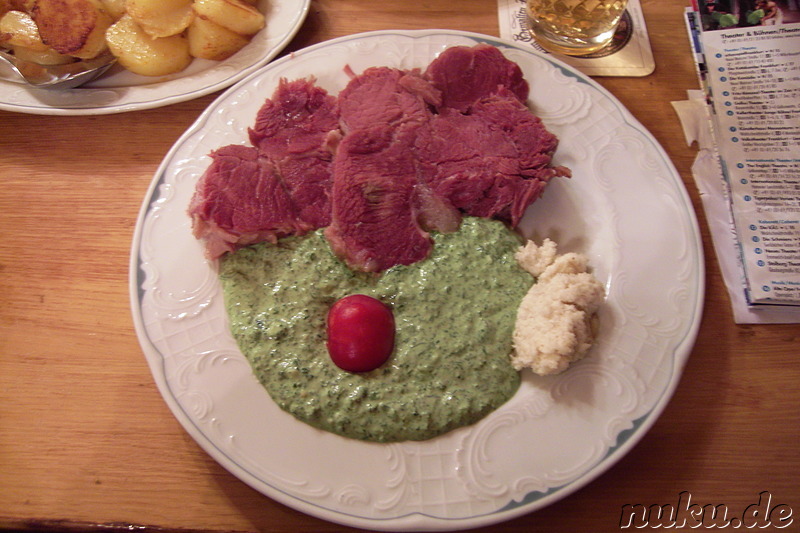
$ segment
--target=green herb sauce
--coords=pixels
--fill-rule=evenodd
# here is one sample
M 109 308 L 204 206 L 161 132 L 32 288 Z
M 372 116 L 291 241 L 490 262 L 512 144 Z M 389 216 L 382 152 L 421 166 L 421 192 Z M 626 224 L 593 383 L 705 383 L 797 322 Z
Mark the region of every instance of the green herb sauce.
M 508 400 L 519 387 L 519 376 L 509 362 L 516 310 L 534 279 L 518 266 L 513 256 L 520 244 L 518 237 L 500 222 L 471 217 L 464 220 L 460 230 L 451 234 L 433 234 L 435 243 L 431 257 L 414 265 L 393 267 L 380 275 L 353 272 L 333 255 L 321 231 L 281 240 L 278 245 L 258 244 L 228 255 L 220 263 L 220 274 L 232 332 L 258 379 L 281 408 L 313 426 L 351 438 L 381 442 L 429 439 L 450 430 L 476 422 Z M 346 372 L 333 365 L 326 348 L 326 320 L 329 307 L 341 297 L 359 293 L 375 297 L 392 307 L 396 324 L 395 350 L 388 362 L 376 370 L 358 374 Z

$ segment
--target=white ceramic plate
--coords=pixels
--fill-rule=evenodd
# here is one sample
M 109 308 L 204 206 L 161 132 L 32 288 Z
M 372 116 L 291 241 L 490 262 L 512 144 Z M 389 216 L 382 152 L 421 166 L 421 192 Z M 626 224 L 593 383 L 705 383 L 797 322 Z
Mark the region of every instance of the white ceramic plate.
M 224 61 L 195 60 L 185 71 L 169 76 L 157 78 L 135 75 L 117 66 L 99 79 L 79 88 L 63 91 L 51 91 L 31 89 L 18 80 L 4 65 L 0 65 L 0 109 L 31 114 L 58 115 L 93 115 L 117 113 L 160 107 L 197 98 L 231 86 L 275 58 L 296 34 L 307 16 L 310 0 L 258 0 L 259 9 L 266 15 L 266 25 L 243 50 Z
M 131 271 L 132 306 L 137 332 L 161 393 L 183 426 L 212 457 L 249 485 L 284 504 L 320 518 L 352 526 L 384 530 L 459 530 L 498 522 L 541 508 L 580 488 L 621 458 L 655 421 L 672 394 L 694 342 L 701 314 L 704 278 L 701 242 L 694 213 L 680 178 L 662 148 L 612 95 L 578 72 L 552 58 L 492 37 L 451 31 L 373 32 L 325 42 L 278 60 L 226 91 L 183 136 L 162 163 L 142 208 L 133 243 Z M 215 264 L 204 261 L 201 246 L 192 236 L 186 210 L 196 182 L 209 163 L 208 151 L 226 144 L 247 142 L 246 130 L 281 78 L 316 76 L 320 84 L 335 94 L 346 84 L 345 64 L 358 73 L 369 66 L 424 67 L 448 45 L 492 43 L 520 65 L 531 85 L 531 107 L 561 139 L 555 162 L 572 167 L 574 178 L 554 181 L 527 213 L 522 226 L 528 237 L 556 239 L 562 251 L 584 251 L 609 294 L 600 314 L 601 334 L 590 356 L 560 376 L 541 378 L 525 373 L 519 392 L 506 404 L 479 423 L 422 443 L 376 444 L 350 440 L 309 427 L 279 409 L 257 382 L 229 333 Z

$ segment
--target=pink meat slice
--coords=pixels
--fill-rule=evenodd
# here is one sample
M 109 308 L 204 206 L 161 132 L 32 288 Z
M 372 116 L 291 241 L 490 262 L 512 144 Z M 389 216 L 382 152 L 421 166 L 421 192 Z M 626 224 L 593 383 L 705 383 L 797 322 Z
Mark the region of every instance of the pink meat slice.
M 534 114 L 507 89 L 503 87 L 494 94 L 479 100 L 470 107 L 470 115 L 484 121 L 489 128 L 500 129 L 516 149 L 516 165 L 521 176 L 547 181 L 555 177 L 571 177 L 571 170 L 562 166 L 552 166 L 552 158 L 558 146 L 558 137 L 548 130 L 539 117 Z
M 332 224 L 324 231 L 333 251 L 353 269 L 370 272 L 379 272 L 396 265 L 408 265 L 427 258 L 432 246 L 430 237 L 420 226 L 411 200 L 416 186 L 415 165 L 411 147 L 413 143 L 413 126 L 388 127 L 383 124 L 351 132 L 342 140 L 335 160 L 334 173 Z
M 334 162 L 332 205 L 332 223 L 324 232 L 335 253 L 353 269 L 378 272 L 399 264 L 411 264 L 427 257 L 432 245 L 430 237 L 420 224 L 420 220 L 437 222 L 436 215 L 425 216 L 424 210 L 439 207 L 434 203 L 418 197 L 416 162 L 413 147 L 417 131 L 432 118 L 430 104 L 438 100 L 438 92 L 416 73 L 381 67 L 366 70 L 362 75 L 355 77 L 339 95 L 342 128 L 347 132 L 338 147 Z
M 266 241 L 275 243 L 280 237 L 304 233 L 312 227 L 297 216 L 297 210 L 274 165 L 254 147 L 239 145 L 228 145 L 211 153 L 212 162 L 198 182 L 188 210 L 193 222 L 192 229 L 195 237 L 204 241 L 206 258 L 213 259 L 247 245 Z
M 308 155 L 329 152 L 326 142 L 330 132 L 338 130 L 339 115 L 337 105 L 337 98 L 327 93 L 325 89 L 318 86 L 313 78 L 304 78 L 291 81 L 282 78 L 272 96 L 262 105 L 257 114 L 254 125 L 249 130 L 250 142 L 257 147 L 269 158 L 280 159 L 292 154 Z
M 418 132 L 415 145 L 420 178 L 436 196 L 447 201 L 454 207 L 468 215 L 502 219 L 514 226 L 518 224 L 528 206 L 540 197 L 549 179 L 556 176 L 569 176 L 568 169 L 550 166 L 552 154 L 557 146 L 557 140 L 514 94 L 502 86 L 495 93 L 470 105 L 469 115 L 446 107 Z
M 504 87 L 513 94 L 522 102 L 527 101 L 529 86 L 520 68 L 515 62 L 508 60 L 498 48 L 484 43 L 471 47 L 463 46 L 449 47 L 430 63 L 423 76 L 442 93 L 442 102 L 440 107 L 448 107 L 465 113 L 473 103 L 495 93 L 499 87 Z
M 345 134 L 358 129 L 380 124 L 396 126 L 405 122 L 426 122 L 431 115 L 429 105 L 438 105 L 442 102 L 440 92 L 420 76 L 419 71 L 407 71 L 386 67 L 373 67 L 367 69 L 361 74 L 353 78 L 339 94 L 338 101 L 342 129 Z
M 298 217 L 313 228 L 326 227 L 330 222 L 330 202 L 333 152 L 340 137 L 338 104 L 337 99 L 315 83 L 313 78 L 290 81 L 281 80 L 272 97 L 263 104 L 258 113 L 254 125 L 249 131 L 250 142 L 273 163 L 294 203 L 299 208 Z
M 463 214 L 501 219 L 517 226 L 527 207 L 541 195 L 550 178 L 570 175 L 569 169 L 551 165 L 558 140 L 525 105 L 529 88 L 519 67 L 494 47 L 482 44 L 472 47 L 453 47 L 440 54 L 425 71 L 373 67 L 354 77 L 336 98 L 330 95 L 312 79 L 281 80 L 272 97 L 264 102 L 249 133 L 250 146 L 228 146 L 211 153 L 212 162 L 198 184 L 190 206 L 194 234 L 205 241 L 207 257 L 213 258 L 255 242 L 270 241 L 324 227 L 331 249 L 353 269 L 378 272 L 399 264 L 411 264 L 428 257 L 432 244 L 428 231 L 456 231 Z

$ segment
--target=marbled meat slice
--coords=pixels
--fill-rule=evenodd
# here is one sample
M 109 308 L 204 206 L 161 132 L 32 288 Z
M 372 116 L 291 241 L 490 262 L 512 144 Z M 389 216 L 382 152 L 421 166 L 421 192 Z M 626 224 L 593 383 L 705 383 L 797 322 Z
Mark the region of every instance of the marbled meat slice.
M 273 161 L 280 176 L 297 210 L 297 217 L 314 229 L 322 228 L 330 224 L 331 218 L 332 159 L 332 153 L 326 157 L 291 157 L 278 161 Z
M 328 143 L 331 132 L 337 132 L 339 128 L 339 118 L 337 98 L 331 95 L 323 88 L 318 86 L 313 78 L 303 78 L 292 81 L 281 79 L 271 98 L 267 99 L 258 112 L 253 126 L 248 130 L 250 142 L 260 149 L 262 153 L 273 159 L 280 159 L 292 154 L 308 155 L 330 153 Z
M 339 128 L 339 116 L 337 99 L 315 83 L 313 78 L 290 81 L 281 79 L 272 97 L 263 104 L 258 113 L 254 125 L 249 131 L 250 142 L 267 158 L 273 163 L 294 203 L 299 208 L 298 217 L 315 229 L 327 226 L 330 222 L 330 202 L 333 152 L 341 136 Z
M 340 114 L 340 122 L 344 133 L 378 124 L 386 124 L 394 126 L 407 122 L 421 123 L 427 121 L 431 115 L 430 106 L 440 105 L 441 99 L 439 91 L 421 77 L 417 71 L 407 71 L 386 67 L 372 67 L 352 79 L 339 94 L 338 103 Z
M 445 108 L 424 127 L 419 130 L 415 145 L 420 178 L 434 194 L 468 215 L 503 219 L 516 226 L 529 205 L 541 195 L 548 180 L 555 176 L 570 176 L 567 168 L 549 166 L 558 141 L 513 93 L 502 87 L 497 92 L 470 105 L 470 114 L 463 114 L 451 108 Z
M 568 169 L 550 165 L 558 140 L 525 105 L 529 88 L 520 68 L 493 46 L 481 44 L 471 47 L 455 47 L 445 50 L 424 72 L 375 66 L 355 76 L 336 98 L 317 86 L 313 78 L 280 82 L 272 97 L 263 104 L 249 133 L 251 146 L 227 146 L 211 154 L 212 164 L 199 182 L 190 207 L 194 234 L 205 241 L 207 255 L 212 258 L 259 241 L 269 241 L 323 227 L 333 250 L 354 269 L 378 272 L 399 264 L 411 264 L 427 257 L 432 243 L 427 231 L 456 231 L 463 214 L 503 219 L 516 226 L 528 206 L 539 197 L 551 177 L 571 175 Z
M 350 132 L 340 143 L 334 164 L 333 202 L 332 223 L 324 233 L 334 252 L 353 269 L 371 272 L 379 272 L 399 264 L 408 265 L 426 258 L 430 252 L 432 244 L 429 235 L 419 225 L 413 199 L 417 182 L 413 149 L 414 132 L 419 126 L 407 124 L 391 127 L 385 124 L 376 125 Z
M 354 77 L 339 94 L 339 105 L 342 129 L 349 133 L 381 124 L 395 129 L 402 125 L 414 128 L 426 125 L 433 116 L 433 109 L 441 105 L 441 93 L 432 84 L 422 77 L 418 70 L 403 70 L 386 67 L 373 67 Z M 446 232 L 455 231 L 460 224 L 461 214 L 448 203 L 443 201 L 423 184 L 418 184 L 409 197 L 412 207 L 423 230 L 434 230 Z M 363 135 L 358 142 L 363 143 L 376 137 Z
M 341 124 L 345 134 L 338 147 L 334 162 L 332 205 L 332 221 L 325 234 L 334 252 L 353 269 L 378 272 L 399 264 L 410 264 L 428 257 L 432 244 L 428 233 L 420 226 L 420 221 L 434 224 L 447 218 L 435 213 L 425 214 L 425 209 L 440 209 L 440 203 L 419 195 L 416 164 L 413 148 L 416 132 L 432 118 L 431 106 L 439 102 L 439 93 L 415 71 L 404 71 L 385 67 L 369 68 L 352 79 L 339 95 Z
M 470 115 L 485 121 L 489 128 L 501 129 L 516 149 L 516 156 L 519 174 L 526 178 L 534 178 L 545 181 L 555 177 L 571 177 L 571 171 L 565 166 L 552 166 L 552 158 L 558 146 L 558 137 L 548 130 L 539 117 L 534 114 L 507 89 L 503 88 L 492 95 L 479 100 L 470 107 Z
M 440 107 L 449 107 L 465 113 L 474 102 L 496 93 L 499 87 L 504 87 L 517 97 L 522 103 L 528 99 L 529 87 L 519 66 L 514 62 L 506 58 L 498 48 L 487 44 L 479 44 L 472 47 L 458 46 L 448 48 L 429 64 L 423 76 L 442 93 L 442 103 Z
M 212 162 L 198 182 L 188 210 L 192 220 L 192 229 L 195 237 L 204 241 L 206 258 L 213 259 L 244 246 L 264 241 L 275 242 L 281 237 L 308 232 L 312 227 L 297 216 L 298 212 L 274 165 L 254 147 L 239 145 L 228 145 L 211 153 Z

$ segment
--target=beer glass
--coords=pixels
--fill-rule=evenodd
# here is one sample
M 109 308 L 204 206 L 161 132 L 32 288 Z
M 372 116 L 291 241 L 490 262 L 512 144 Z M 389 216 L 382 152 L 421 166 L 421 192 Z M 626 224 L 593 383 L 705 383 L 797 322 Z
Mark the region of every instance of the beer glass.
M 590 55 L 602 49 L 610 43 L 626 7 L 627 0 L 527 0 L 528 21 L 531 33 L 539 44 L 548 51 L 574 56 Z

